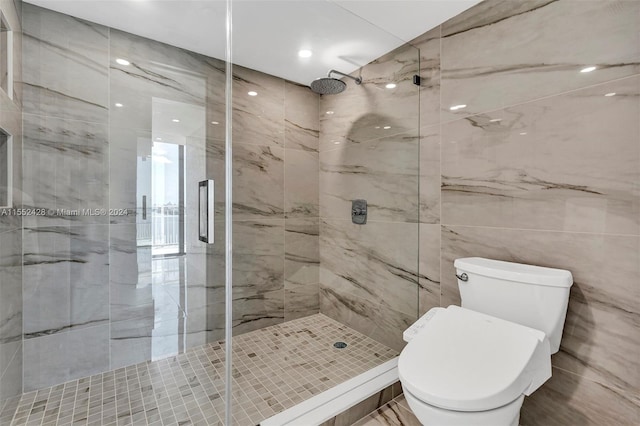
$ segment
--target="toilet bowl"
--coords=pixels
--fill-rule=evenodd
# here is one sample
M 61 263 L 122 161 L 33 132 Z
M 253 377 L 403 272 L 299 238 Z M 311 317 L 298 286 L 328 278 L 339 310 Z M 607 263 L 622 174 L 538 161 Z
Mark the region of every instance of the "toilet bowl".
M 404 332 L 403 337 L 408 343 L 401 353 L 398 362 L 398 372 L 405 396 L 410 408 L 421 423 L 430 426 L 517 426 L 524 398 L 542 386 L 551 376 L 551 355 L 558 351 L 565 317 L 572 277 L 568 271 L 476 258 L 468 258 L 455 261 L 462 302 L 462 307 L 452 305 L 447 308 L 433 308 Z
M 499 425 L 518 426 L 520 410 L 524 400 L 524 395 L 522 395 L 510 404 L 491 410 L 476 412 L 465 412 L 446 410 L 427 404 L 414 397 L 410 392 L 404 390 L 404 396 L 415 415 L 423 424 L 430 426 L 494 426 Z
M 456 306 L 451 306 L 447 309 L 435 308 L 428 313 L 430 317 L 401 353 L 398 364 L 399 375 L 408 404 L 416 416 L 423 424 L 440 426 L 465 425 L 509 426 L 518 424 L 520 410 L 525 395 L 529 395 L 551 376 L 550 349 L 548 340 L 543 332 L 524 326 Z

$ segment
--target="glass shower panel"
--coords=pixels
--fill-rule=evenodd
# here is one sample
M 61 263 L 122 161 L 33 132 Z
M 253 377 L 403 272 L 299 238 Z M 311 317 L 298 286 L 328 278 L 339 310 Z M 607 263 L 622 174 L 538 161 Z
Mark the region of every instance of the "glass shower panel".
M 200 383 L 199 392 L 181 393 L 185 406 L 199 397 L 211 398 L 208 406 L 196 404 L 199 411 L 180 411 L 171 404 L 163 423 L 172 424 L 204 417 L 216 422 L 224 420 L 224 351 L 218 341 L 224 340 L 225 196 L 225 113 L 226 77 L 225 48 L 225 3 L 204 1 L 127 2 L 36 2 L 22 4 L 21 51 L 24 89 L 22 107 L 24 144 L 15 138 L 23 167 L 22 207 L 40 209 L 47 214 L 26 217 L 20 232 L 25 237 L 16 252 L 24 253 L 21 304 L 22 329 L 20 374 L 16 374 L 15 387 L 27 392 L 75 381 L 87 381 L 128 372 L 121 382 L 129 380 L 131 370 L 145 371 L 144 381 L 153 373 L 162 378 L 149 384 L 157 395 L 169 393 L 170 384 L 162 381 L 195 352 L 220 360 L 189 382 Z M 215 181 L 215 224 L 218 229 L 210 245 L 199 240 L 199 181 Z M 145 22 L 154 19 L 161 31 L 130 23 Z M 110 19 L 111 12 L 127 17 L 127 22 Z M 8 145 L 3 137 L 0 141 L 0 158 Z M 138 420 L 139 412 L 129 414 L 134 425 Z
M 418 317 L 419 276 L 418 269 L 419 227 L 419 164 L 420 158 L 419 87 L 413 80 L 420 72 L 419 49 L 365 20 L 346 8 L 350 2 L 311 1 L 236 1 L 233 7 L 233 275 L 233 421 L 239 425 L 255 424 L 395 357 L 403 347 L 402 332 Z M 327 76 L 330 69 L 335 71 L 322 87 L 345 88 L 338 94 L 312 92 L 310 82 Z M 361 220 L 364 210 L 351 204 L 355 200 L 365 200 L 368 209 L 365 224 L 352 223 L 353 210 Z M 262 28 L 269 22 L 268 37 L 256 33 L 256 28 Z

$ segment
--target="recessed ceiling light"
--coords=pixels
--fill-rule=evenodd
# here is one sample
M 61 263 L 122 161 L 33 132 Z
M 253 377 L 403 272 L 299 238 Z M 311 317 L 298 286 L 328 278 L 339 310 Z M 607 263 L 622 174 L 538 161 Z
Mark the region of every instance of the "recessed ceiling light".
M 450 110 L 453 111 L 464 108 L 468 107 L 467 106 L 466 104 L 458 104 L 460 105 L 455 105 L 450 107 Z
M 338 145 L 339 143 L 340 145 L 340 141 L 334 141 L 334 144 Z
M 253 91 L 249 91 L 248 94 L 250 96 L 257 96 L 258 94 L 257 92 Z
M 615 92 L 611 92 L 606 94 L 603 96 L 610 97 L 615 96 L 616 94 Z
M 384 126 L 383 129 L 386 129 L 384 130 L 389 129 L 392 127 L 390 126 Z
M 586 73 L 591 72 L 597 69 L 596 68 L 595 66 L 588 66 L 590 67 L 586 67 L 580 70 L 581 73 Z
M 181 121 L 178 119 L 174 119 L 176 118 L 172 119 L 173 122 L 178 123 Z
M 327 116 L 328 115 L 330 115 L 334 114 L 334 111 L 326 111 Z
M 382 127 L 378 126 L 375 126 L 375 129 L 379 129 Z
M 489 120 L 491 122 L 499 122 L 503 120 L 500 118 L 497 118 Z
M 304 49 L 298 52 L 298 56 L 302 58 L 308 58 L 312 56 L 312 51 Z
M 387 83 L 385 87 L 388 89 L 392 89 L 396 87 L 396 84 L 394 83 L 389 83 L 388 85 Z
M 216 121 L 212 121 L 211 124 L 216 125 L 218 125 L 220 123 Z
M 521 132 L 520 135 L 527 135 L 527 132 Z
M 118 107 L 123 107 L 123 104 L 121 103 L 115 103 L 115 106 Z
M 128 60 L 120 58 L 117 58 L 116 61 L 118 64 L 126 66 L 130 65 L 130 62 Z

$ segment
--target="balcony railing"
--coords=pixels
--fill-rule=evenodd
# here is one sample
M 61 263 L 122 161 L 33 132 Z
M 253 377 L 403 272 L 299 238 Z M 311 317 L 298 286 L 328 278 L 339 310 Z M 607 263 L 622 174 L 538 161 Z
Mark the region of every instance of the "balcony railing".
M 154 247 L 174 246 L 178 246 L 180 242 L 180 216 L 177 214 L 166 214 L 162 212 L 154 212 L 143 221 L 141 215 L 137 215 L 137 238 L 138 246 L 150 246 Z

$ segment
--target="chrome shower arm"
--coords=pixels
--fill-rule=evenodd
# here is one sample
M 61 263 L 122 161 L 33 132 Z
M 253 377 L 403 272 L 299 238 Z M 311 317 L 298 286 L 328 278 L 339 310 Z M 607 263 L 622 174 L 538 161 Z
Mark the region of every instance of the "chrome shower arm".
M 362 78 L 360 77 L 357 78 L 333 69 L 328 72 L 328 77 L 331 77 L 332 72 L 333 73 L 349 78 L 354 80 L 357 85 L 360 85 L 362 82 Z

